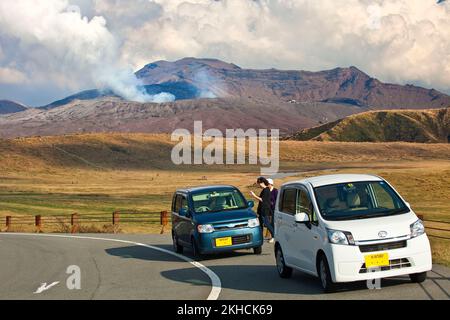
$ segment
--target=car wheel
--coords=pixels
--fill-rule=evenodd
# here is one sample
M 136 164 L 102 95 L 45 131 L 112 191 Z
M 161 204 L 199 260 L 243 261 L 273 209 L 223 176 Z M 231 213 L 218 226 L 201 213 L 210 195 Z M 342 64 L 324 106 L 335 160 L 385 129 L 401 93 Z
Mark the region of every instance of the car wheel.
M 276 250 L 276 264 L 278 273 L 281 278 L 290 278 L 292 274 L 293 269 L 287 266 L 286 266 L 283 254 L 281 249 L 282 248 L 278 246 Z
M 184 250 L 183 246 L 182 246 L 178 244 L 178 240 L 175 234 L 175 233 L 172 234 L 173 244 L 173 248 L 175 252 L 181 254 L 183 253 L 183 248 Z
M 409 274 L 410 278 L 413 283 L 421 283 L 425 281 L 427 277 L 427 272 L 420 272 L 422 273 Z
M 195 240 L 194 238 L 191 238 L 191 245 L 193 256 L 198 259 L 202 257 L 202 256 L 199 250 Z
M 262 254 L 262 247 L 261 246 L 253 248 L 254 255 L 255 254 L 259 255 Z
M 319 259 L 318 271 L 321 284 L 323 289 L 325 293 L 330 293 L 335 291 L 337 286 L 336 285 L 332 280 L 330 269 L 328 263 L 326 256 L 322 254 Z

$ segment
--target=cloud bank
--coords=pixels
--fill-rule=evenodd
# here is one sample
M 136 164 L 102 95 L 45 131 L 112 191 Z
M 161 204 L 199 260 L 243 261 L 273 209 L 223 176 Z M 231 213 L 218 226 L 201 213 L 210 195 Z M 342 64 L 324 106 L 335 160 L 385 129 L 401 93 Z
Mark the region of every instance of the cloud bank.
M 45 1 L 15 0 L 0 2 L 0 68 L 6 76 L 0 76 L 0 95 L 3 95 L 2 83 L 16 84 L 26 78 L 26 86 L 43 83 L 67 91 L 74 91 L 92 86 L 117 86 L 115 90 L 136 100 L 147 99 L 137 88 L 138 83 L 131 72 L 152 61 L 162 59 L 174 60 L 187 56 L 218 58 L 244 67 L 319 70 L 354 65 L 383 81 L 405 84 L 410 83 L 431 87 L 450 93 L 450 5 L 447 1 L 439 4 L 434 0 L 187 0 L 49 0 Z

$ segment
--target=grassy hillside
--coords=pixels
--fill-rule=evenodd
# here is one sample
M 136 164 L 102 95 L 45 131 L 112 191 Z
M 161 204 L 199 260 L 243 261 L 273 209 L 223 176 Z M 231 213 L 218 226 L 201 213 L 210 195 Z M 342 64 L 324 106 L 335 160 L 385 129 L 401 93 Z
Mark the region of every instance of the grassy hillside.
M 370 142 L 388 142 L 397 141 L 427 143 L 449 142 L 450 133 L 450 108 L 445 108 L 441 109 L 415 110 L 372 111 L 350 116 L 340 120 L 320 126 L 303 130 L 293 135 L 291 139 L 300 140 L 337 141 Z
M 138 134 L 88 134 L 82 135 L 24 138 L 0 141 L 0 230 L 4 229 L 5 215 L 13 215 L 15 221 L 21 221 L 16 216 L 31 217 L 40 213 L 45 217 L 59 215 L 68 216 L 75 211 L 81 215 L 100 214 L 110 221 L 111 213 L 116 210 L 147 212 L 156 212 L 170 208 L 171 196 L 176 188 L 203 184 L 231 184 L 240 188 L 248 198 L 250 190 L 257 191 L 253 183 L 259 172 L 260 166 L 239 165 L 231 166 L 174 166 L 169 158 L 173 144 L 168 135 Z M 391 182 L 413 207 L 417 213 L 433 219 L 450 221 L 450 207 L 448 201 L 450 190 L 450 144 L 388 143 L 321 142 L 315 141 L 281 141 L 280 146 L 280 173 L 290 173 L 275 178 L 276 185 L 308 176 L 332 173 L 366 173 L 379 175 Z M 450 263 L 450 253 L 447 240 L 432 238 L 435 262 Z M 159 232 L 158 226 L 150 224 L 131 224 L 121 223 L 122 232 Z M 27 225 L 16 225 L 17 231 L 33 231 L 32 223 Z M 87 230 L 111 230 L 99 224 L 92 227 L 86 224 Z M 45 231 L 64 231 L 61 226 L 46 226 Z
M 177 142 L 171 141 L 170 136 L 165 134 L 128 134 L 114 133 L 112 134 L 86 134 L 8 139 L 0 139 L 0 172 L 56 172 L 60 170 L 90 170 L 99 171 L 122 170 L 181 170 L 185 169 L 197 171 L 221 170 L 232 171 L 259 171 L 259 166 L 238 165 L 234 166 L 175 166 L 171 160 L 171 150 Z M 324 142 L 308 141 L 280 141 L 280 161 L 282 170 L 288 170 L 300 163 L 306 168 L 314 168 L 321 164 L 380 162 L 431 160 L 450 160 L 450 144 L 415 144 L 399 142 L 385 143 Z

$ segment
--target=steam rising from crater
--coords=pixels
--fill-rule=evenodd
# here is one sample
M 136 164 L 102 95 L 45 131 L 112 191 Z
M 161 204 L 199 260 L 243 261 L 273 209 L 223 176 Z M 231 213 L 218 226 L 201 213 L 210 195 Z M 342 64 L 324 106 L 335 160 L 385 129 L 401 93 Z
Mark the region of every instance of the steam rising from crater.
M 95 16 L 90 19 L 83 15 L 79 7 L 72 5 L 66 0 L 52 0 L 44 1 L 24 0 L 0 1 L 0 34 L 10 34 L 6 41 L 15 41 L 20 40 L 21 46 L 17 53 L 17 60 L 26 61 L 27 65 L 38 65 L 47 72 L 33 75 L 43 82 L 53 81 L 62 87 L 68 87 L 79 91 L 79 81 L 87 78 L 90 83 L 85 85 L 90 86 L 94 85 L 102 89 L 108 89 L 128 100 L 140 102 L 161 102 L 172 101 L 176 98 L 168 93 L 161 93 L 157 95 L 149 95 L 135 75 L 132 67 L 121 61 L 120 56 L 120 45 L 113 34 L 108 29 L 106 20 L 101 16 Z

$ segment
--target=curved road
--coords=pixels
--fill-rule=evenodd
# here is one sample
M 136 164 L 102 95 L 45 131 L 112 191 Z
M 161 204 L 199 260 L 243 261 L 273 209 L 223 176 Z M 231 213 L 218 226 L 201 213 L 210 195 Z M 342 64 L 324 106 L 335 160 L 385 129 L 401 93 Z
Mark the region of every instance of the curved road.
M 207 257 L 198 263 L 191 260 L 188 250 L 185 258 L 172 253 L 170 235 L 85 235 L 79 236 L 61 235 L 10 234 L 0 233 L 0 299 L 208 299 L 308 299 L 450 299 L 450 269 L 436 264 L 425 283 L 421 284 L 411 284 L 408 277 L 382 279 L 380 290 L 368 290 L 364 283 L 349 284 L 344 286 L 339 293 L 324 295 L 316 278 L 297 272 L 289 279 L 282 279 L 278 277 L 274 264 L 273 244 L 265 244 L 263 254 L 258 256 L 244 250 L 237 252 Z M 66 280 L 70 275 L 65 272 L 69 265 L 78 265 L 81 270 L 81 290 L 69 290 L 66 285 Z M 35 293 L 44 283 L 50 288 L 40 293 Z

